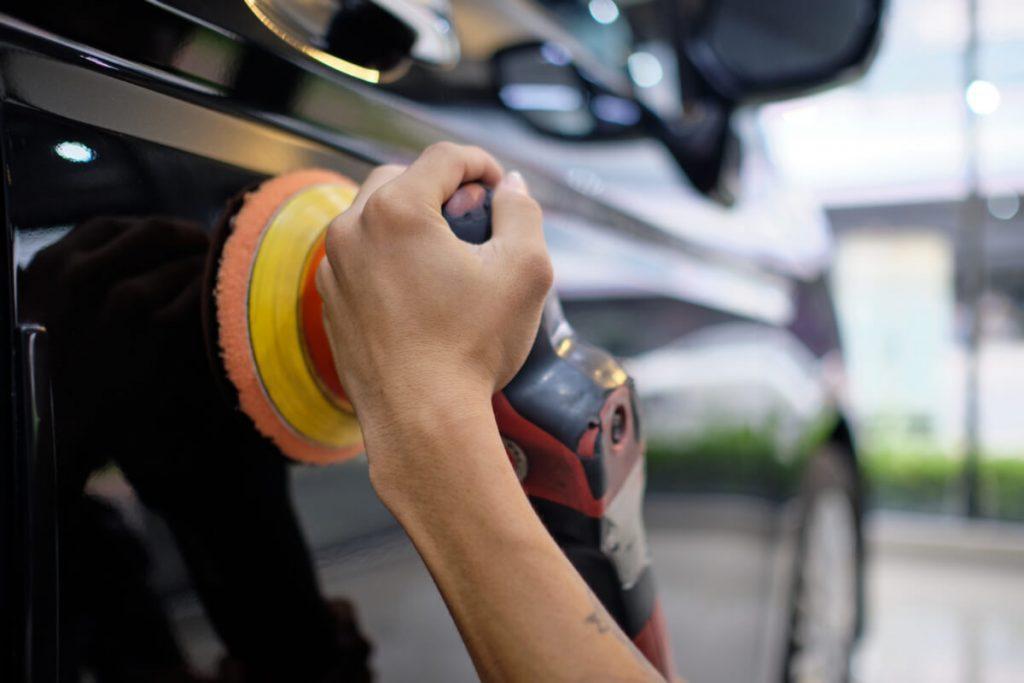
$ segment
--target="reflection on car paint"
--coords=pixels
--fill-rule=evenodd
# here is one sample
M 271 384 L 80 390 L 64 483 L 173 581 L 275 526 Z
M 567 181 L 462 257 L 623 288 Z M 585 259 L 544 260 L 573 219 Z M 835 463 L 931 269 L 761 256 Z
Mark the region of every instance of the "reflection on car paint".
M 19 320 L 40 325 L 45 334 L 54 413 L 60 541 L 62 665 L 67 671 L 90 670 L 101 680 L 190 671 L 151 577 L 151 551 L 113 500 L 102 495 L 114 467 L 142 503 L 165 523 L 210 619 L 232 655 L 222 665 L 286 680 L 300 680 L 365 671 L 368 649 L 345 601 L 321 595 L 288 485 L 288 465 L 219 394 L 205 349 L 200 316 L 200 285 L 209 244 L 210 223 L 194 216 L 215 214 L 223 198 L 215 192 L 188 194 L 188 175 L 174 173 L 173 153 L 87 130 L 94 156 L 90 175 L 54 171 L 53 165 L 70 161 L 54 152 L 64 140 L 81 140 L 59 122 L 34 116 L 8 119 L 12 146 L 23 152 L 11 160 L 18 262 Z M 224 168 L 234 187 L 251 176 Z

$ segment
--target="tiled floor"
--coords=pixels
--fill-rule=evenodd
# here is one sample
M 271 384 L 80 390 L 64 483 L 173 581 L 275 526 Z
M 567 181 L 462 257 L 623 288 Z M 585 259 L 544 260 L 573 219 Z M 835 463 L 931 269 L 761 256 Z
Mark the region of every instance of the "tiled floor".
M 925 522 L 893 523 L 891 519 L 874 525 L 872 559 L 869 565 L 868 588 L 869 627 L 855 662 L 855 680 L 861 683 L 899 683 L 917 681 L 932 683 L 1024 683 L 1024 531 L 983 525 L 971 528 L 959 523 L 940 525 Z
M 1024 531 L 1012 528 L 889 516 L 873 519 L 869 527 L 871 553 L 868 566 L 868 627 L 854 663 L 855 683 L 1024 683 Z M 380 649 L 376 668 L 382 680 L 405 680 L 410 671 L 418 671 L 425 680 L 473 680 L 472 670 L 440 601 L 417 559 L 399 544 L 391 549 L 387 569 L 338 575 L 330 582 L 345 586 L 350 594 L 390 594 L 391 609 L 370 605 L 363 616 L 378 639 Z M 682 584 L 671 576 L 675 550 L 686 545 L 661 529 L 652 533 L 652 551 L 658 560 L 659 582 L 665 604 L 683 601 L 693 605 Z M 717 648 L 687 648 L 677 642 L 677 655 L 690 652 L 687 670 L 713 672 L 717 681 L 723 662 L 693 662 L 693 652 L 705 652 L 713 659 Z M 722 614 L 730 611 L 709 609 L 708 614 Z M 394 594 L 395 585 L 404 587 Z
M 868 627 L 854 663 L 854 683 L 1024 683 L 1024 529 L 890 516 L 874 517 L 869 524 Z M 376 645 L 374 668 L 380 681 L 473 681 L 476 677 L 457 633 L 434 586 L 410 544 L 398 535 L 337 562 L 325 557 L 322 577 L 329 593 L 359 596 L 359 618 Z M 736 611 L 737 596 L 724 591 L 705 591 L 694 597 L 692 576 L 703 576 L 705 563 L 721 578 L 725 551 L 737 544 L 728 533 L 716 541 L 719 561 L 703 563 L 686 557 L 694 539 L 662 529 L 652 529 L 650 540 L 666 610 L 700 611 L 705 617 L 702 630 L 675 628 L 676 654 L 691 682 L 735 680 L 728 666 L 746 656 L 747 642 L 735 642 L 747 617 Z M 191 652 L 197 663 L 212 667 L 220 648 L 208 633 L 209 648 Z M 726 632 L 732 645 L 727 654 L 706 640 L 720 641 Z M 191 628 L 209 630 L 197 614 L 191 621 Z M 708 538 L 702 538 L 699 547 L 708 548 Z

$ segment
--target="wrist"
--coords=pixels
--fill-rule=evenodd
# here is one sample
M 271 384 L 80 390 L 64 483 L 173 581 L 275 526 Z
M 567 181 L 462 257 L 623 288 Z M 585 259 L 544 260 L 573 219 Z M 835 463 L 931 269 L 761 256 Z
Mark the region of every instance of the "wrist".
M 493 462 L 508 466 L 497 428 L 489 390 L 470 390 L 447 386 L 427 397 L 411 395 L 400 401 L 390 401 L 388 409 L 377 409 L 366 415 L 361 410 L 359 416 L 365 440 L 371 482 L 380 498 L 393 513 L 440 494 L 453 482 L 470 473 L 475 467 Z
M 487 417 L 467 417 L 448 424 L 442 433 L 432 428 L 425 431 L 403 432 L 409 440 L 389 453 L 368 444 L 371 482 L 378 496 L 412 540 L 425 560 L 450 557 L 452 553 L 485 547 L 483 536 L 505 548 L 525 546 L 536 540 L 534 529 L 524 535 L 524 528 L 532 519 L 541 530 L 508 458 L 489 403 Z

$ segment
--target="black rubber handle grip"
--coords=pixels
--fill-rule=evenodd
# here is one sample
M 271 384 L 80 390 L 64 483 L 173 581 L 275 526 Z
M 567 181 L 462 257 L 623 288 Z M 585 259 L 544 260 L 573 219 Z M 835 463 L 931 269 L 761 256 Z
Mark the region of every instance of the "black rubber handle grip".
M 490 239 L 492 233 L 491 222 L 491 210 L 492 190 L 478 183 L 470 183 L 460 187 L 442 209 L 442 213 L 455 234 L 464 241 L 475 244 L 481 244 Z

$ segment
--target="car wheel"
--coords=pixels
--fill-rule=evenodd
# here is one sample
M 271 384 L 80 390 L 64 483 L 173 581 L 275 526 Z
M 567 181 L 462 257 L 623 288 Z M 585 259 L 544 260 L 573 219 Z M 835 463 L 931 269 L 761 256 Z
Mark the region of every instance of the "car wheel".
M 801 683 L 846 683 L 849 679 L 850 658 L 858 634 L 861 580 L 860 510 L 855 477 L 849 459 L 838 444 L 829 444 L 812 458 L 804 490 L 802 523 L 798 548 L 784 680 Z

